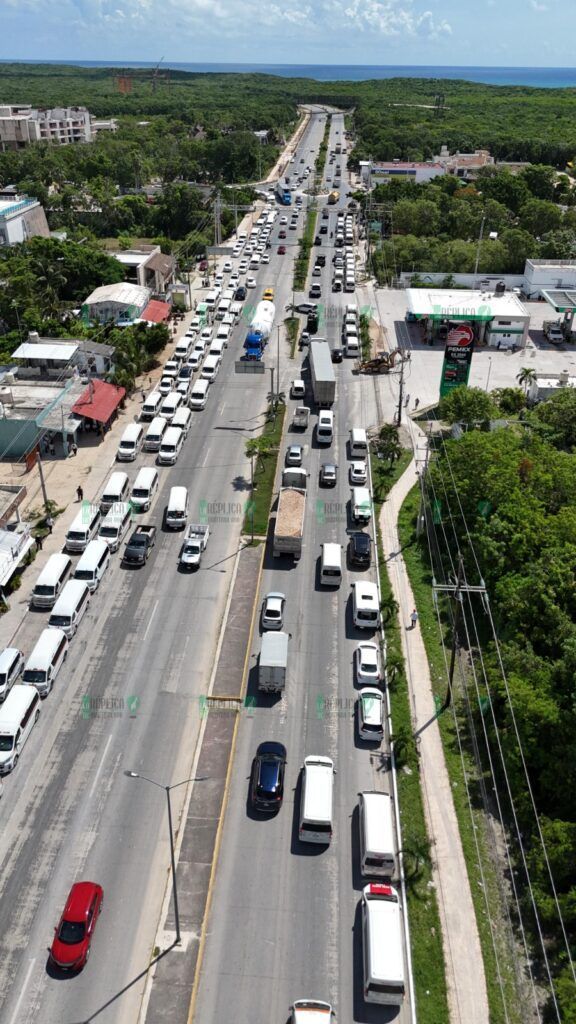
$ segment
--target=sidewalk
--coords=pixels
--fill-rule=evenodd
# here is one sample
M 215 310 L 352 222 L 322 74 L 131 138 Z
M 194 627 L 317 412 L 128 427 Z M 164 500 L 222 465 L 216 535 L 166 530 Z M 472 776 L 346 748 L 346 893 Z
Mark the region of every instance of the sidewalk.
M 157 355 L 160 366 L 139 378 L 133 395 L 125 399 L 125 405 L 102 440 L 91 434 L 82 434 L 77 454 L 66 458 L 59 452 L 54 459 L 44 454 L 42 461 L 47 497 L 63 512 L 56 516 L 52 533 L 44 537 L 42 549 L 29 567 L 23 569 L 21 587 L 8 598 L 9 609 L 0 618 L 0 650 L 10 645 L 27 612 L 30 595 L 39 574 L 51 555 L 62 550 L 69 525 L 79 509 L 76 494 L 77 486 L 82 486 L 85 500 L 92 501 L 98 497 L 105 482 L 112 471 L 119 440 L 124 430 L 139 414 L 141 403 L 141 388 L 148 394 L 162 377 L 162 365 L 172 352 L 176 341 L 185 331 L 195 312 L 191 309 L 178 324 L 176 334 L 172 333 L 165 349 Z M 31 510 L 43 512 L 43 499 L 38 468 L 17 477 L 12 472 L 11 464 L 0 463 L 0 482 L 18 482 L 27 489 L 26 501 L 21 510 L 21 518 L 26 521 Z M 124 468 L 120 462 L 118 468 Z
M 409 631 L 405 628 L 415 603 L 400 546 L 397 527 L 398 515 L 406 495 L 417 482 L 416 463 L 414 459 L 390 492 L 382 508 L 380 519 L 383 550 L 395 599 L 398 603 L 403 649 L 410 697 L 413 728 L 419 736 L 421 779 L 424 807 L 433 856 L 433 879 L 437 894 L 442 933 L 451 1024 L 488 1024 L 489 1016 L 482 954 L 469 882 L 436 715 L 437 711 L 433 694 L 426 652 L 419 624 Z

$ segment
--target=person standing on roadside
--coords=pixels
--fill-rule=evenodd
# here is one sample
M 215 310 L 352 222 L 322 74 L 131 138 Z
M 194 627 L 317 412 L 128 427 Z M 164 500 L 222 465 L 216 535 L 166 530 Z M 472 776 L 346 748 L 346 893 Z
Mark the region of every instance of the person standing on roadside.
M 83 500 L 83 489 L 81 485 L 79 485 L 76 492 L 77 494 L 77 499 L 80 504 Z

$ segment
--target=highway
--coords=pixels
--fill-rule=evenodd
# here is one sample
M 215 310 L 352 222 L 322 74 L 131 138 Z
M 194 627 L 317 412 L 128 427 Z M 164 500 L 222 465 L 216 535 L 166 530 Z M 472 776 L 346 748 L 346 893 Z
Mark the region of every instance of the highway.
M 5 779 L 0 811 L 0 1020 L 5 1024 L 58 1024 L 96 1018 L 103 1024 L 137 1021 L 147 968 L 156 939 L 170 863 L 163 793 L 140 781 L 125 778 L 124 769 L 136 769 L 167 785 L 190 777 L 201 720 L 200 697 L 206 693 L 241 531 L 250 475 L 244 440 L 261 432 L 270 377 L 235 375 L 233 362 L 240 356 L 246 325 L 243 320 L 236 328 L 204 411 L 193 413 L 192 427 L 175 467 L 160 469 L 161 487 L 150 512 L 141 519 L 158 525 L 157 542 L 147 565 L 135 571 L 122 568 L 117 553 L 70 647 L 69 654 L 14 772 Z M 104 885 L 104 909 L 96 930 L 88 968 L 64 982 L 47 971 L 47 952 L 71 883 L 85 877 Z M 183 483 L 189 487 L 191 521 L 200 517 L 201 502 L 217 510 L 211 526 L 211 538 L 200 572 L 189 577 L 176 572 L 182 536 L 161 530 L 170 486 Z M 275 281 L 280 310 L 291 299 L 291 258 L 277 255 L 275 246 L 270 264 L 257 272 L 258 287 L 248 294 L 247 304 L 256 302 L 265 286 Z M 28 655 L 50 613 L 30 610 L 14 642 Z M 154 454 L 141 453 L 134 463 L 122 464 L 133 481 L 142 465 L 154 465 Z M 186 786 L 172 795 L 175 821 L 186 798 Z M 98 495 L 86 488 L 86 498 Z M 70 522 L 77 509 L 67 511 Z
M 319 999 L 332 1003 L 338 1022 L 410 1021 L 409 999 L 401 1008 L 370 1005 L 363 1001 L 361 932 L 359 906 L 363 881 L 359 872 L 357 803 L 359 791 L 376 789 L 392 792 L 383 743 L 378 751 L 358 739 L 355 723 L 355 688 L 352 658 L 356 642 L 372 636 L 352 626 L 350 584 L 363 575 L 346 569 L 340 590 L 327 590 L 319 586 L 320 542 L 338 540 L 346 551 L 350 489 L 346 441 L 351 426 L 373 426 L 377 421 L 374 380 L 352 374 L 352 360 L 336 365 L 335 440 L 330 448 L 317 446 L 314 437 L 315 413 L 305 434 L 288 432 L 285 443 L 305 444 L 304 465 L 309 475 L 303 554 L 299 563 L 266 555 L 259 600 L 270 590 L 286 594 L 285 629 L 290 633 L 288 682 L 283 697 L 264 697 L 256 690 L 256 664 L 262 634 L 254 629 L 247 693 L 257 695 L 257 705 L 240 725 L 202 964 L 194 1020 L 200 1024 L 215 1024 L 232 1019 L 240 1024 L 258 1021 L 285 1022 L 294 999 Z M 310 754 L 330 755 L 336 766 L 334 835 L 328 848 L 298 842 L 299 780 L 303 759 Z M 278 815 L 267 820 L 252 813 L 247 802 L 251 762 L 260 741 L 279 739 L 288 749 L 284 801 Z M 339 345 L 339 312 L 355 295 L 331 292 L 333 250 L 328 233 L 320 250 L 328 255 L 321 279 L 323 303 L 333 308 L 320 334 Z M 323 461 L 335 461 L 340 469 L 336 489 L 318 489 L 319 469 Z M 281 373 L 282 389 L 289 395 L 290 378 L 299 377 L 300 353 Z M 333 116 L 330 146 L 343 137 L 343 116 Z M 344 170 L 340 203 L 330 211 L 330 231 L 335 227 L 337 208 L 347 205 Z M 324 126 L 317 123 L 310 131 L 319 144 Z M 374 562 L 364 577 L 375 579 Z M 295 403 L 288 402 L 287 421 Z

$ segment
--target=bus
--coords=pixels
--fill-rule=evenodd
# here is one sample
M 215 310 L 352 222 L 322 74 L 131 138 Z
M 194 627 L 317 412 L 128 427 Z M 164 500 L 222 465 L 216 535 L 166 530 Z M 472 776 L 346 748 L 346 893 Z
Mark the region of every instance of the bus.
M 339 191 L 335 190 L 329 193 L 328 200 L 328 204 L 333 205 L 339 201 L 340 196 Z
M 282 205 L 291 205 L 292 201 L 292 197 L 290 189 L 288 185 L 279 181 L 276 188 L 276 195 L 278 202 Z

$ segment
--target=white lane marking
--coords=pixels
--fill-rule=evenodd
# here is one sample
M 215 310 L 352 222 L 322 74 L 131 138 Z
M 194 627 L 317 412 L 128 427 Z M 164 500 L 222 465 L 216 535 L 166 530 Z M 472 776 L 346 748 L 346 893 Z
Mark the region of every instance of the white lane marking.
M 31 974 L 37 958 L 33 958 L 30 962 L 22 988 L 13 1014 L 10 1021 L 10 1024 L 16 1024 L 19 1014 L 20 1007 L 25 995 L 27 987 L 29 983 Z
M 110 734 L 106 743 L 103 754 L 97 769 L 89 794 L 89 799 L 92 797 L 100 775 L 108 750 L 110 744 L 112 740 L 112 734 Z
M 158 608 L 159 600 L 157 600 L 152 611 L 150 618 L 143 637 L 143 641 L 145 641 L 147 637 L 149 631 L 157 609 Z

